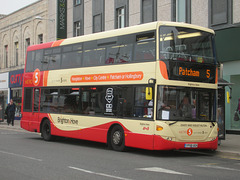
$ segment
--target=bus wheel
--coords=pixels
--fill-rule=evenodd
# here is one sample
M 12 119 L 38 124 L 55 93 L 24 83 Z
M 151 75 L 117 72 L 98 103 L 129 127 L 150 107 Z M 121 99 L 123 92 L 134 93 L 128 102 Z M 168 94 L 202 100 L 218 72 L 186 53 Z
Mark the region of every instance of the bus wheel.
M 121 126 L 117 125 L 118 126 L 114 126 L 111 132 L 110 139 L 111 146 L 113 150 L 118 151 L 124 151 L 125 147 L 125 142 L 124 131 Z
M 53 139 L 53 136 L 51 134 L 51 128 L 49 120 L 44 120 L 42 124 L 41 131 L 41 135 L 45 141 L 49 141 Z

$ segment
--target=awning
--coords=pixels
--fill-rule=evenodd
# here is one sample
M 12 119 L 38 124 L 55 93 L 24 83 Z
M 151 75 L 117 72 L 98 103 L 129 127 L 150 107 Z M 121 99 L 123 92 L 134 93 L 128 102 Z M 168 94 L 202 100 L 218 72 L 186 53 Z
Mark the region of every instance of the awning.
M 218 78 L 218 86 L 229 86 L 234 84 L 235 83 L 230 83 L 227 81 L 221 78 Z

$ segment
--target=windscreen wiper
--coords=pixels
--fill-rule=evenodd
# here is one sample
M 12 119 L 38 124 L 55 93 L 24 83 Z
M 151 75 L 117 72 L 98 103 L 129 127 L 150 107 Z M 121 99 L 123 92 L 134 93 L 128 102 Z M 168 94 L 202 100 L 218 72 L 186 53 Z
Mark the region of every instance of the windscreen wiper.
M 175 122 L 169 124 L 169 126 L 170 126 L 178 122 L 179 121 L 175 121 Z

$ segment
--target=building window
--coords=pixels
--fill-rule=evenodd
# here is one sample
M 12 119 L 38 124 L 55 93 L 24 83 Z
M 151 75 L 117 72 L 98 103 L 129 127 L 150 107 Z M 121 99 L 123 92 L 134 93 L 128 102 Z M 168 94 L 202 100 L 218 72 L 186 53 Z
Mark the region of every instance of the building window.
M 74 23 L 74 36 L 80 36 L 80 31 L 81 33 L 80 29 L 81 31 L 80 27 L 81 29 L 81 25 L 80 21 L 78 21 Z
M 105 0 L 92 0 L 92 9 L 93 25 L 93 33 L 104 31 L 105 18 L 104 14 L 105 16 Z
M 28 39 L 25 39 L 25 51 L 26 51 L 28 46 L 30 46 L 30 38 L 26 38 Z
M 4 48 L 4 53 L 5 67 L 8 68 L 9 67 L 8 60 L 8 45 L 5 45 Z
M 121 7 L 117 9 L 117 28 L 122 28 L 126 27 L 125 18 L 125 8 L 123 7 Z
M 122 28 L 129 26 L 129 0 L 116 0 L 114 1 L 115 17 L 115 29 Z
M 225 0 L 211 0 L 211 24 L 212 26 L 225 24 L 229 24 L 231 23 L 232 15 L 231 16 L 232 8 L 231 10 L 232 6 L 231 1 Z
M 172 20 L 178 22 L 192 23 L 191 22 L 191 1 L 189 0 L 173 0 L 173 15 Z
M 155 0 L 142 0 L 141 3 L 141 9 L 142 13 L 141 18 L 141 22 L 144 23 L 152 22 L 157 20 L 157 1 Z
M 74 5 L 76 6 L 81 4 L 81 0 L 74 0 Z
M 100 32 L 102 31 L 102 15 L 100 14 L 93 16 L 93 33 Z
M 43 42 L 43 34 L 39 34 L 38 37 L 38 44 L 42 44 Z
M 177 0 L 176 3 L 176 21 L 179 22 L 186 22 L 186 0 Z
M 142 0 L 142 23 L 152 22 L 153 20 L 153 0 Z
M 30 38 L 26 38 L 28 39 L 25 39 L 25 44 L 24 49 L 25 47 L 24 52 L 24 59 L 25 59 L 28 46 L 30 46 Z
M 19 49 L 19 43 L 17 42 L 15 42 L 15 64 L 17 67 L 19 63 L 18 61 L 18 57 L 19 51 L 18 53 Z

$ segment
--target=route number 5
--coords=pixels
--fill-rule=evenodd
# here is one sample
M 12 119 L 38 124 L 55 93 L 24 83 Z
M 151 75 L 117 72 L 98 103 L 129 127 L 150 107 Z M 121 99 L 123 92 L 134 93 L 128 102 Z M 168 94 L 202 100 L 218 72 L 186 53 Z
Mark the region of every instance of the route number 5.
M 210 70 L 208 68 L 206 71 L 206 77 L 209 78 L 210 78 Z
M 36 69 L 33 74 L 33 84 L 36 86 L 38 86 L 40 82 L 40 70 L 38 69 Z

